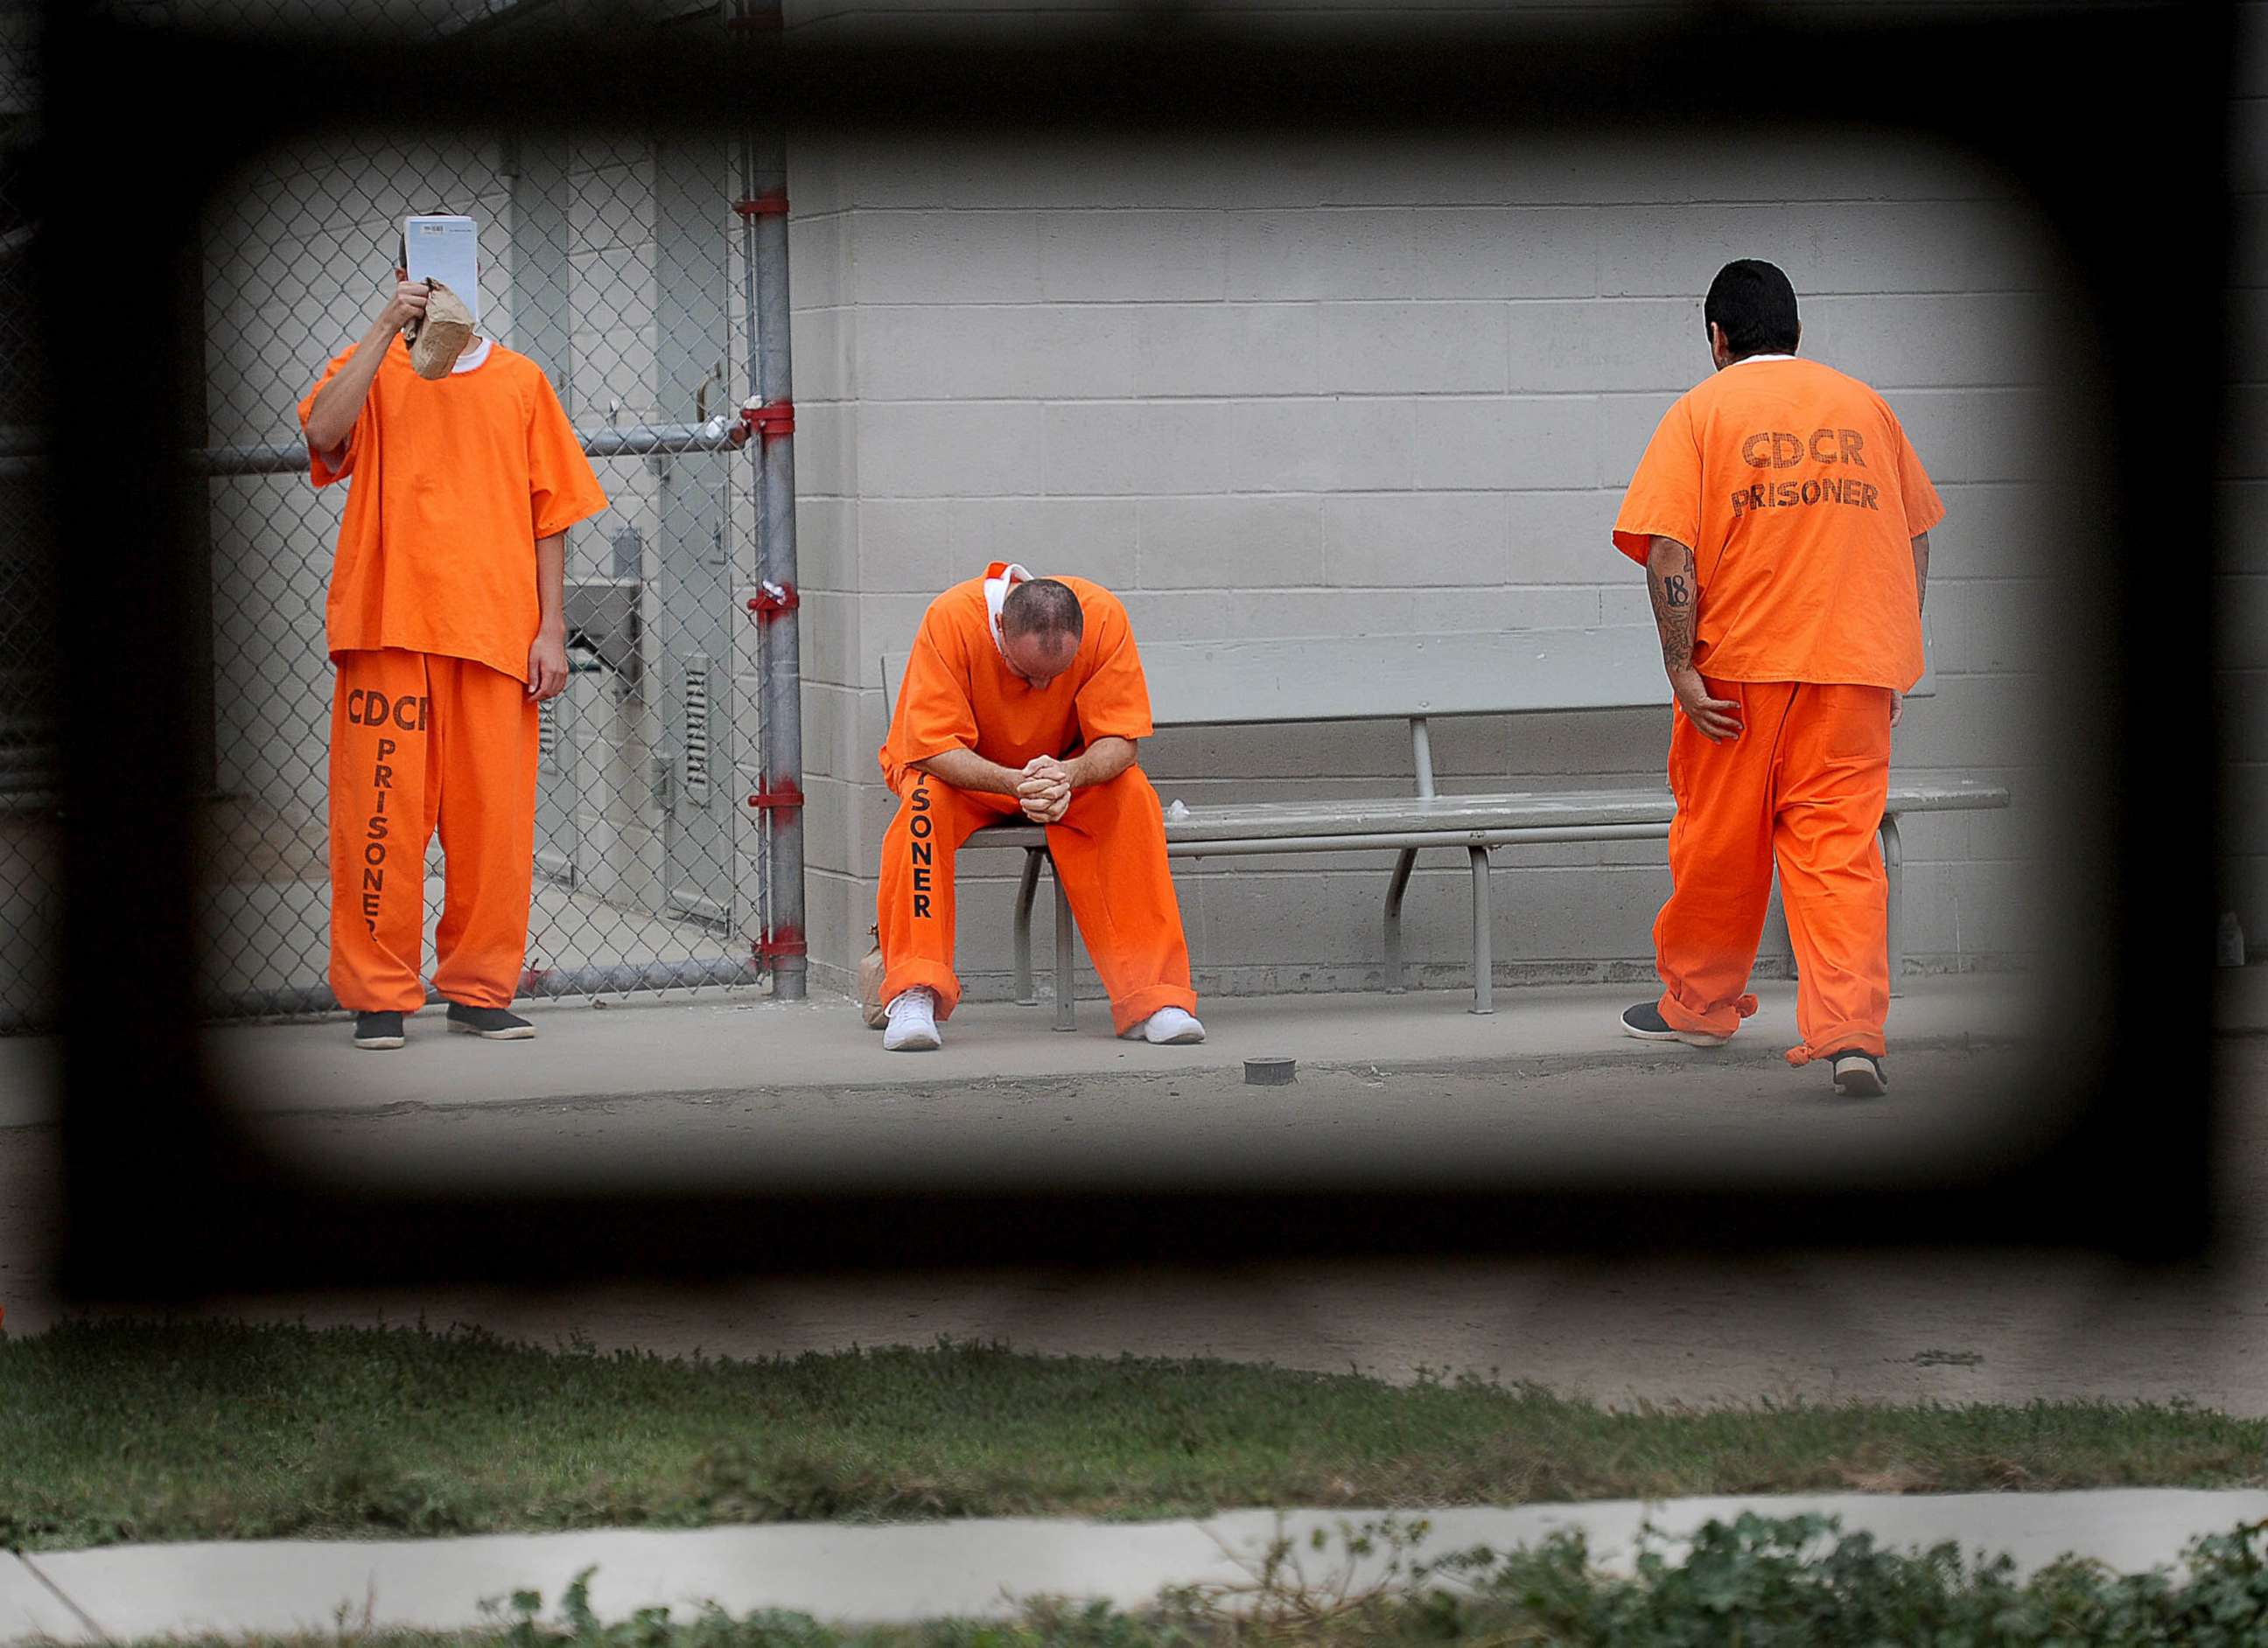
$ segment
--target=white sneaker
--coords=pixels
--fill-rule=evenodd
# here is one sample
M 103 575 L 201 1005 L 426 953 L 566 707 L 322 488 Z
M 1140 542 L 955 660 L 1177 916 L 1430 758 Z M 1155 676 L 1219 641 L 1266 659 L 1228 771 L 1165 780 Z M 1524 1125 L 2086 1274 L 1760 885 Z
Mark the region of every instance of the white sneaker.
M 1178 1007 L 1167 1006 L 1154 1012 L 1140 1028 L 1143 1038 L 1152 1045 L 1177 1045 L 1200 1043 L 1205 1039 L 1205 1031 L 1201 1022 L 1189 1012 Z
M 1887 1090 L 1887 1081 L 1881 1060 L 1856 1049 L 1847 1049 L 1832 1056 L 1833 1089 L 1838 1094 L 1853 1097 L 1881 1096 Z
M 933 1051 L 941 1046 L 941 1036 L 934 1018 L 936 994 L 926 987 L 914 987 L 903 991 L 889 1004 L 882 1046 L 886 1051 Z

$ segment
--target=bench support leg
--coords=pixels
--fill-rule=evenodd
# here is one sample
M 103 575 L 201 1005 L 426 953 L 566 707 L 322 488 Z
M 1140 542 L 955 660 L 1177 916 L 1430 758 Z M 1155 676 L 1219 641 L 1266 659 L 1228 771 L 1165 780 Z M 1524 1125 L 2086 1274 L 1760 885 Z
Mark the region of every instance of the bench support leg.
M 1385 955 L 1385 987 L 1389 993 L 1405 993 L 1407 987 L 1403 966 L 1402 918 L 1402 906 L 1417 857 L 1416 849 L 1403 849 L 1399 854 L 1387 894 L 1384 916 Z
M 1476 1015 L 1492 1014 L 1492 928 L 1491 916 L 1489 852 L 1484 845 L 1469 847 L 1473 894 L 1474 946 L 1474 1004 L 1469 1012 Z
M 1068 895 L 1060 870 L 1050 862 L 1055 891 L 1055 945 L 1056 1009 L 1052 1029 L 1068 1033 L 1076 1029 L 1073 994 L 1073 917 Z
M 1027 849 L 1015 908 L 1013 960 L 1016 1002 L 1022 1006 L 1038 1004 L 1032 961 L 1032 919 L 1037 886 L 1045 855 L 1043 849 Z
M 1888 956 L 1890 996 L 1894 998 L 1903 995 L 1902 982 L 1905 960 L 1902 942 L 1902 847 L 1896 818 L 1886 814 L 1880 827 L 1881 846 L 1886 877 Z

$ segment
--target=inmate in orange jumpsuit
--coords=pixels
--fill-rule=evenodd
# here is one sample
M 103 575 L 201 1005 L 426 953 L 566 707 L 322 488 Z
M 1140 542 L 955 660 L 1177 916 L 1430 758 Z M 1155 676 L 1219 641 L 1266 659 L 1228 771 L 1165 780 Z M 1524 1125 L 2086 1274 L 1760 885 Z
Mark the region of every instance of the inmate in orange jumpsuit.
M 494 343 L 476 344 L 456 372 L 433 381 L 417 377 L 399 339 L 390 344 L 337 466 L 310 451 L 313 484 L 350 484 L 327 609 L 327 644 L 336 669 L 330 763 L 333 993 L 352 1012 L 415 1012 L 422 1004 L 424 849 L 438 825 L 448 872 L 432 983 L 442 996 L 471 1007 L 505 1007 L 516 993 L 524 961 L 532 877 L 539 710 L 526 693 L 528 657 L 540 622 L 534 544 L 606 507 L 606 499 L 547 379 L 532 360 Z M 322 387 L 351 356 L 335 357 L 298 408 L 303 427 Z
M 1889 994 L 1885 879 L 1875 839 L 1887 791 L 1892 704 L 1923 673 L 1923 644 L 1911 540 L 1940 521 L 1945 511 L 1890 408 L 1866 385 L 1819 364 L 1785 357 L 1752 357 L 1727 366 L 1682 398 L 1661 420 L 1631 484 L 1612 533 L 1616 547 L 1643 565 L 1655 535 L 1690 546 L 1698 585 L 1694 662 L 1712 696 L 1740 703 L 1739 737 L 1713 743 L 1675 710 L 1668 772 L 1677 809 L 1668 847 L 1674 888 L 1654 926 L 1663 1019 L 1675 1029 L 1728 1036 L 1757 1004 L 1748 990 L 1776 863 L 1797 960 L 1800 1045 L 1786 1056 L 1794 1064 L 1853 1048 L 1881 1057 Z
M 1013 796 L 960 790 L 910 766 L 957 747 L 1014 770 L 1042 754 L 1069 760 L 1104 736 L 1138 739 L 1152 733 L 1147 688 L 1126 612 L 1114 595 L 1086 579 L 1064 578 L 1084 612 L 1084 634 L 1073 665 L 1040 692 L 1010 671 L 995 642 L 982 578 L 954 586 L 930 606 L 911 651 L 880 765 L 901 806 L 885 837 L 877 905 L 887 1001 L 917 985 L 937 992 L 939 1019 L 948 1018 L 961 995 L 954 967 L 955 853 L 976 828 L 1022 813 Z M 1110 782 L 1074 791 L 1064 819 L 1047 828 L 1048 847 L 1122 1034 L 1167 1005 L 1195 1011 L 1186 941 L 1167 861 L 1160 803 L 1147 778 L 1133 766 Z M 996 563 L 986 577 L 1003 578 L 1007 569 Z

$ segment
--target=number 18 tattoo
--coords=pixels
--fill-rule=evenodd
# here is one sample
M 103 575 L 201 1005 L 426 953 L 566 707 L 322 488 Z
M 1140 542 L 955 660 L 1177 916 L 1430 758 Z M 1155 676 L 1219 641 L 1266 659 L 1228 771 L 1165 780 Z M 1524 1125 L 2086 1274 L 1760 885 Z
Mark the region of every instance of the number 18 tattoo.
M 1697 597 L 1694 558 L 1690 548 L 1671 539 L 1655 535 L 1651 541 L 1648 564 L 1649 590 L 1661 643 L 1665 666 L 1673 673 L 1690 667 L 1695 639 Z

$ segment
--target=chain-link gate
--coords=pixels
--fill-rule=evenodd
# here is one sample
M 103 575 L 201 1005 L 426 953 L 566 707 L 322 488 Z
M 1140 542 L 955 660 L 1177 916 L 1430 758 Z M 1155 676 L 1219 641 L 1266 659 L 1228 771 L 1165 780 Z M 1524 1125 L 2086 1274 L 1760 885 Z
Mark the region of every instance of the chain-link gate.
M 217 207 L 207 226 L 209 426 L 216 449 L 273 443 L 321 363 L 359 333 L 389 288 L 397 225 L 416 211 L 464 211 L 481 225 L 482 328 L 542 364 L 592 454 L 612 507 L 568 535 L 569 688 L 543 710 L 528 992 L 558 994 L 746 979 L 750 952 L 737 932 L 755 889 L 736 857 L 731 775 L 738 761 L 733 611 L 736 553 L 753 553 L 746 463 L 732 455 L 746 341 L 731 300 L 736 223 L 725 144 L 666 141 L 557 145 L 382 143 L 305 167 L 281 158 Z M 206 878 L 210 984 L 236 1011 L 289 1011 L 320 1003 L 328 940 L 324 797 L 330 694 L 321 614 L 340 506 L 309 486 L 296 451 L 291 474 L 217 475 L 212 482 L 217 823 Z M 428 905 L 438 913 L 442 866 L 428 864 Z
M 756 983 L 762 966 L 765 813 L 745 806 L 741 769 L 757 772 L 760 631 L 735 590 L 758 586 L 756 414 L 747 410 L 756 290 L 746 175 L 753 148 L 690 131 L 603 136 L 379 135 L 278 149 L 208 202 L 202 224 L 205 428 L 199 460 L 210 492 L 210 691 L 206 816 L 199 821 L 201 982 L 209 1011 L 233 1018 L 329 1009 L 327 769 L 332 683 L 323 618 L 344 489 L 311 487 L 295 409 L 329 358 L 353 345 L 390 295 L 404 217 L 460 212 L 478 224 L 480 332 L 532 357 L 549 375 L 611 504 L 567 535 L 568 688 L 542 710 L 534 892 L 523 997 Z M 60 887 L 48 735 L 33 695 L 54 629 L 7 491 L 36 458 L 0 453 L 0 1026 L 44 1019 L 37 968 Z M 297 0 L 220 0 L 202 9 L 225 23 L 379 38 L 501 26 L 568 6 L 489 0 L 366 0 L 359 8 Z M 23 336 L 0 336 L 0 420 L 15 424 L 33 362 Z M 640 26 L 722 29 L 731 15 L 711 0 L 642 7 Z M 429 943 L 446 869 L 436 841 L 425 864 Z M 28 238 L 0 198 L 0 261 Z M 147 8 L 157 24 L 190 22 L 197 0 Z

